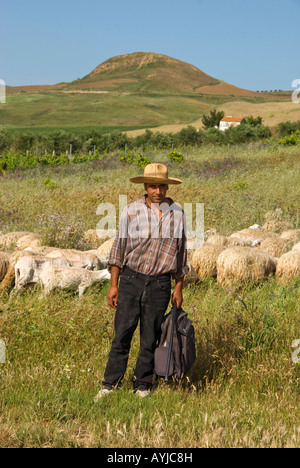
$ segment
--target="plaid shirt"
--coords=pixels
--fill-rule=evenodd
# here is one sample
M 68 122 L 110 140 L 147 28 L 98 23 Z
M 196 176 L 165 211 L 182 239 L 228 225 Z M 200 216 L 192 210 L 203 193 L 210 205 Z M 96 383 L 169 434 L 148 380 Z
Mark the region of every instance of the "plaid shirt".
M 189 268 L 187 265 L 187 254 L 185 230 L 185 218 L 183 210 L 172 201 L 171 197 L 166 199 L 168 203 L 161 204 L 159 208 L 163 212 L 160 221 L 157 212 L 146 203 L 147 194 L 141 198 L 126 207 L 121 216 L 118 232 L 110 253 L 108 264 L 108 270 L 111 271 L 111 266 L 116 266 L 122 269 L 126 266 L 138 272 L 148 275 L 158 275 L 170 273 L 174 279 L 179 279 L 189 272 Z

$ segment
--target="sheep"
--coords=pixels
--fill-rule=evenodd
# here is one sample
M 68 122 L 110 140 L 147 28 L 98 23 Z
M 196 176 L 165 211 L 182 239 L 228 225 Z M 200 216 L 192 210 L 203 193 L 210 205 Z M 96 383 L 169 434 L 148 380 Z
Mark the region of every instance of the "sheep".
M 262 228 L 265 232 L 266 231 L 280 232 L 284 230 L 288 230 L 292 229 L 292 224 L 288 222 L 284 221 L 276 220 L 270 220 L 263 224 Z
M 15 282 L 15 265 L 18 260 L 20 257 L 28 255 L 28 252 L 22 251 L 15 251 L 10 255 L 9 260 L 9 264 L 7 272 L 2 281 L 0 284 L 0 290 L 10 289 L 14 286 Z
M 238 237 L 227 237 L 223 235 L 212 235 L 207 238 L 206 243 L 207 244 L 216 245 L 220 245 L 225 247 L 236 246 L 241 245 L 239 246 L 244 246 L 251 245 L 251 241 L 246 240 Z
M 227 247 L 242 246 L 251 246 L 253 242 L 253 241 L 237 237 L 231 237 L 227 238 Z
M 281 256 L 278 260 L 276 271 L 276 279 L 281 282 L 286 283 L 291 279 L 300 277 L 300 251 L 296 250 L 287 253 Z
M 103 243 L 97 250 L 97 254 L 99 258 L 104 259 L 108 259 L 110 252 L 114 242 L 115 238 L 111 238 Z
M 24 236 L 23 236 L 17 240 L 16 245 L 18 249 L 23 250 L 26 248 L 30 247 L 34 248 L 35 247 L 40 247 L 42 243 L 41 238 L 38 234 L 35 234 L 31 233 L 33 234 L 28 234 Z
M 289 240 L 293 242 L 294 244 L 300 242 L 300 229 L 292 229 L 290 230 L 284 231 L 280 236 L 280 238 Z
M 0 248 L 4 248 L 9 250 L 15 247 L 16 244 L 19 239 L 27 235 L 33 234 L 29 232 L 11 232 L 6 234 L 5 234 L 0 237 Z
M 279 257 L 290 250 L 291 250 L 292 246 L 292 243 L 288 240 L 280 238 L 267 238 L 261 242 L 260 247 L 261 249 L 266 251 L 269 254 L 273 256 L 278 258 Z
M 43 292 L 40 298 L 47 296 L 50 292 L 56 288 L 63 289 L 69 289 L 78 291 L 80 298 L 89 287 L 96 283 L 100 283 L 110 279 L 110 274 L 107 269 L 99 271 L 91 271 L 78 268 L 73 268 L 55 265 L 52 265 L 47 268 L 42 268 L 39 278 L 43 291 Z
M 272 232 L 267 232 L 259 229 L 255 229 L 247 228 L 249 229 L 244 229 L 240 231 L 235 232 L 231 234 L 230 238 L 236 238 L 243 239 L 247 241 L 252 241 L 252 242 L 256 241 L 261 242 L 265 239 L 271 237 L 279 237 L 279 234 Z
M 292 227 L 291 223 L 282 220 L 283 213 L 282 209 L 278 208 L 276 209 L 265 213 L 264 217 L 266 221 L 264 225 L 262 227 L 264 231 L 267 231 L 280 232 L 284 230 L 292 229 Z
M 40 254 L 45 255 L 58 250 L 56 247 L 44 246 L 32 246 L 32 245 L 30 246 L 25 248 L 24 251 L 29 253 L 29 254 L 33 253 L 34 254 Z
M 207 238 L 206 243 L 207 244 L 214 245 L 227 246 L 228 244 L 228 239 L 227 237 L 223 235 L 215 234 L 216 235 L 211 235 Z
M 23 287 L 38 283 L 39 281 L 39 275 L 42 268 L 52 265 L 52 264 L 64 266 L 69 266 L 69 265 L 66 259 L 62 257 L 60 257 L 53 259 L 49 259 L 44 256 L 38 255 L 34 256 L 30 255 L 26 255 L 19 258 L 15 265 L 15 289 L 19 290 Z
M 83 239 L 85 243 L 93 248 L 99 248 L 103 242 L 103 239 L 99 238 L 98 234 L 97 236 L 97 231 L 93 229 L 89 229 L 91 230 L 86 231 L 83 236 Z
M 9 257 L 6 253 L 2 252 L 0 252 L 0 284 L 6 275 L 9 267 Z
M 103 270 L 108 264 L 104 261 L 102 262 L 99 257 L 91 253 L 74 250 L 62 249 L 57 249 L 45 255 L 48 258 L 57 258 L 62 256 L 68 260 L 69 266 L 88 269 L 89 270 Z
M 218 257 L 224 249 L 224 247 L 219 245 L 215 245 L 205 244 L 199 249 L 195 250 L 193 254 L 191 263 L 194 270 L 197 276 L 202 280 L 211 277 L 217 277 L 217 259 Z
M 300 251 L 300 242 L 296 244 L 292 247 L 292 251 Z
M 220 285 L 224 286 L 238 281 L 244 283 L 249 282 L 247 281 L 261 282 L 266 278 L 274 274 L 276 269 L 277 259 L 265 252 L 251 247 L 241 247 L 237 246 L 228 248 L 221 252 L 217 260 L 217 280 Z
M 199 283 L 200 281 L 200 279 L 196 273 L 192 264 L 190 260 L 187 261 L 187 265 L 189 268 L 189 272 L 184 276 L 184 280 L 183 285 L 184 287 L 188 285 L 188 284 L 192 284 Z

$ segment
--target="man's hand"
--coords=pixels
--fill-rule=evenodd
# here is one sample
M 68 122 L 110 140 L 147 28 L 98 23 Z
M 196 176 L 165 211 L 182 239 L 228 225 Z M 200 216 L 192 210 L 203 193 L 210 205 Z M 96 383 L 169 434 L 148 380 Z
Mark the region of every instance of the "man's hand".
M 181 308 L 183 301 L 182 289 L 183 287 L 183 278 L 176 282 L 176 285 L 174 291 L 172 295 L 172 303 L 173 305 L 176 300 L 176 304 L 178 309 Z
M 109 306 L 116 309 L 118 300 L 118 287 L 114 286 L 111 286 L 108 293 L 107 297 L 108 303 Z
M 107 296 L 108 304 L 112 308 L 116 309 L 118 301 L 118 281 L 120 273 L 120 269 L 116 266 L 112 266 L 111 269 L 111 285 Z

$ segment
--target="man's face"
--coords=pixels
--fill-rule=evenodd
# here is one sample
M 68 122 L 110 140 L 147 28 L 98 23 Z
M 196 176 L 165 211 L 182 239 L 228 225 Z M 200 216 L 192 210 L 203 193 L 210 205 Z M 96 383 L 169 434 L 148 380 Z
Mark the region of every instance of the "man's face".
M 153 203 L 157 203 L 159 204 L 163 202 L 166 196 L 167 191 L 168 189 L 168 185 L 164 184 L 145 184 L 145 189 L 152 204 Z

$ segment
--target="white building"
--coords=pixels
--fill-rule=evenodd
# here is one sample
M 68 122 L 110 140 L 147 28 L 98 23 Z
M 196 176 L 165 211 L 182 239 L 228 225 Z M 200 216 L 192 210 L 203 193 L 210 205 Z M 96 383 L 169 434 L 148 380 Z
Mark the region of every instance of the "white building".
M 219 128 L 222 132 L 232 126 L 235 127 L 243 123 L 245 123 L 245 118 L 243 117 L 230 116 L 226 116 L 220 121 Z

